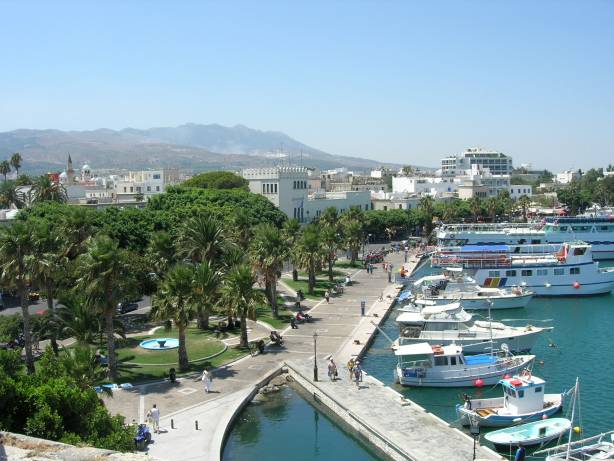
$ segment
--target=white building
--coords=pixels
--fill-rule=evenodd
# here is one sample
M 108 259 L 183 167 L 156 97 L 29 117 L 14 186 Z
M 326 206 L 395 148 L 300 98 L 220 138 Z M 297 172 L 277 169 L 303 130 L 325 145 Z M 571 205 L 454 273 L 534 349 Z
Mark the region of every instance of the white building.
M 241 176 L 249 182 L 249 191 L 263 195 L 289 217 L 297 219 L 301 222 L 308 222 L 317 217 L 328 207 L 334 207 L 341 212 L 353 206 L 358 206 L 365 211 L 371 208 L 370 192 L 362 191 L 329 192 L 317 191 L 310 193 L 309 188 L 310 179 L 307 168 L 299 167 L 269 167 L 244 169 Z
M 464 171 L 469 170 L 475 165 L 481 168 L 488 168 L 493 175 L 511 175 L 513 170 L 512 163 L 512 158 L 502 153 L 478 148 L 470 148 L 460 154 L 447 156 L 441 162 L 441 173 L 442 177 L 452 177 L 464 175 Z
M 510 185 L 509 188 L 510 197 L 513 199 L 517 199 L 524 195 L 528 197 L 532 197 L 532 186 L 530 185 Z
M 560 184 L 568 184 L 575 180 L 579 179 L 581 175 L 578 171 L 568 170 L 567 170 L 560 173 L 557 173 L 556 178 L 556 182 Z
M 377 210 L 386 211 L 394 209 L 402 209 L 404 210 L 417 208 L 421 197 L 416 194 L 385 192 L 372 192 L 371 197 L 372 209 Z
M 448 177 L 443 178 L 441 177 L 414 176 L 398 176 L 392 178 L 392 193 L 398 193 L 421 194 L 426 194 L 434 196 L 439 194 L 448 193 L 452 193 L 457 190 L 458 180 Z
M 153 170 L 131 171 L 125 176 L 121 178 L 115 178 L 113 187 L 115 200 L 117 203 L 126 202 L 134 202 L 139 194 L 142 194 L 145 201 L 149 196 L 165 192 L 166 186 L 178 183 L 179 178 L 179 174 L 178 170 L 166 169 L 161 170 Z

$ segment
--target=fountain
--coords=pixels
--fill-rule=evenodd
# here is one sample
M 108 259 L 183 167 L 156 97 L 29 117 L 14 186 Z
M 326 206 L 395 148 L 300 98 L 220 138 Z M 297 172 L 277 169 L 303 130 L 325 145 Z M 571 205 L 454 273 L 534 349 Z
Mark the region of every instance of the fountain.
M 179 343 L 178 339 L 174 338 L 154 338 L 152 339 L 144 340 L 138 345 L 141 347 L 148 350 L 168 350 L 175 349 L 179 347 Z

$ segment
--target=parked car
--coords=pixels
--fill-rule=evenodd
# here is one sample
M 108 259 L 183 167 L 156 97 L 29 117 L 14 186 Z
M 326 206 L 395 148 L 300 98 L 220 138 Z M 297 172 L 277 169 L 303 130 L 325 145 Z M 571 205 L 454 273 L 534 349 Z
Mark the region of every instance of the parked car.
M 116 309 L 118 314 L 124 314 L 133 311 L 137 310 L 139 307 L 137 303 L 135 302 L 122 302 L 117 305 L 117 309 Z

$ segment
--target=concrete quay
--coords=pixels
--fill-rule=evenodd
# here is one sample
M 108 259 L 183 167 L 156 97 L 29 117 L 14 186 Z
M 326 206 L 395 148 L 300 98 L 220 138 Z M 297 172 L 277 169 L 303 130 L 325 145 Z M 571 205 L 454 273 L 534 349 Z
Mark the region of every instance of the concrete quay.
M 280 372 L 285 363 L 289 374 L 311 394 L 319 397 L 318 404 L 325 405 L 381 451 L 396 460 L 472 460 L 473 440 L 373 378 L 366 374 L 360 390 L 352 386 L 344 369 L 349 357 L 362 355 L 375 334 L 377 325 L 384 320 L 400 287 L 387 282 L 387 276 L 380 265 L 373 275 L 359 269 L 352 274 L 353 284 L 328 304 L 324 301 L 307 303 L 314 321 L 282 332 L 286 344 L 281 348 L 269 346 L 264 354 L 244 358 L 214 372 L 213 393 L 205 394 L 200 382 L 184 379 L 173 388 L 167 383 L 155 383 L 137 387 L 130 392 L 120 391 L 114 406 L 122 413 L 139 414 L 156 402 L 162 413 L 161 425 L 162 433 L 155 437 L 148 453 L 160 459 L 184 461 L 195 459 L 221 460 L 224 444 L 235 418 L 260 388 Z M 342 380 L 332 383 L 326 378 L 327 362 L 331 356 L 337 363 Z M 313 383 L 314 333 L 317 334 L 317 362 L 321 381 Z M 478 448 L 478 458 L 492 460 L 502 459 L 487 448 Z M 391 254 L 388 260 L 398 269 L 402 263 L 402 254 Z M 412 258 L 406 266 L 411 272 L 420 261 Z M 362 317 L 360 306 L 364 300 L 367 314 Z M 279 289 L 292 293 L 281 283 Z

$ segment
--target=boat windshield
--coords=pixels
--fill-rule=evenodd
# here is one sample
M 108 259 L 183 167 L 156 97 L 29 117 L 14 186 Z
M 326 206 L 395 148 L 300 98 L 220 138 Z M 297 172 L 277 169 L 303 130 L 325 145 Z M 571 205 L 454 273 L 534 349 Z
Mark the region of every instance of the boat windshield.
M 485 355 L 471 355 L 469 356 L 465 356 L 465 360 L 467 365 L 483 365 L 494 364 L 497 360 L 497 356 Z

